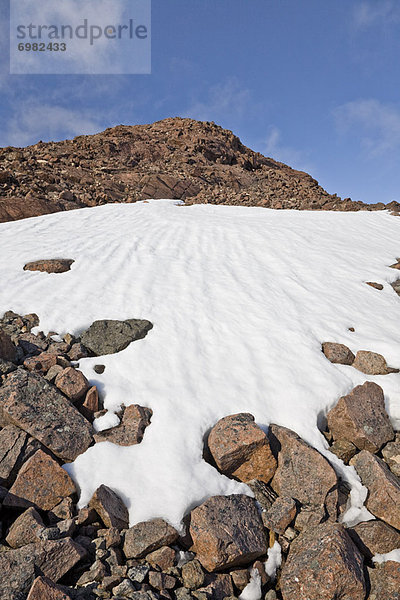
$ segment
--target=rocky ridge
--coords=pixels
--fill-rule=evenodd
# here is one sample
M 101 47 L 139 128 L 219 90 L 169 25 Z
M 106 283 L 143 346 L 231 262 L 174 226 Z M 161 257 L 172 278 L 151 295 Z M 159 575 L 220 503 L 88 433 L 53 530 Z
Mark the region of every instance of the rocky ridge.
M 132 202 L 153 198 L 181 199 L 187 204 L 204 203 L 270 207 L 275 209 L 338 210 L 342 211 L 391 209 L 397 214 L 400 210 L 400 203 L 393 202 L 386 206 L 381 203 L 369 205 L 346 198 L 342 200 L 335 194 L 329 194 L 309 175 L 245 147 L 235 135 L 211 122 L 201 122 L 190 119 L 170 118 L 147 125 L 118 126 L 92 136 L 82 136 L 60 142 L 39 143 L 25 148 L 8 147 L 0 149 L 0 222 L 113 202 Z

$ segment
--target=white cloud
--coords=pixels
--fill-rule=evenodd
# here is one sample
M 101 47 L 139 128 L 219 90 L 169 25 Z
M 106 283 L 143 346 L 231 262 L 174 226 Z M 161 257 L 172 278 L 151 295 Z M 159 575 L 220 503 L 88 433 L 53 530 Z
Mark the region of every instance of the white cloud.
M 398 23 L 400 19 L 400 7 L 398 2 L 393 0 L 376 0 L 372 1 L 364 1 L 359 3 L 355 6 L 353 16 L 355 25 L 357 29 L 366 29 L 372 26 L 383 24 L 391 24 Z
M 25 102 L 18 105 L 18 109 L 10 119 L 6 128 L 2 132 L 1 145 L 24 146 L 36 143 L 40 140 L 47 141 L 64 139 L 86 134 L 92 134 L 104 129 L 107 125 L 101 117 L 93 117 L 92 111 L 84 110 L 75 110 L 54 105 L 39 104 L 35 102 Z
M 203 101 L 196 101 L 184 112 L 183 116 L 206 121 L 215 121 L 226 120 L 226 118 L 239 117 L 244 114 L 250 100 L 250 91 L 241 87 L 237 79 L 233 77 L 228 78 L 224 81 L 210 87 L 207 94 L 207 98 Z
M 278 127 L 271 125 L 269 128 L 263 152 L 268 156 L 274 159 L 287 164 L 293 168 L 310 172 L 316 169 L 308 161 L 304 152 L 292 148 L 282 143 L 282 134 Z
M 375 99 L 361 99 L 359 100 L 346 103 L 336 108 L 334 114 L 338 131 L 343 134 L 351 133 L 353 137 L 355 136 L 359 139 L 361 147 L 370 157 L 374 157 L 386 154 L 400 147 L 400 109 L 390 104 L 385 104 Z

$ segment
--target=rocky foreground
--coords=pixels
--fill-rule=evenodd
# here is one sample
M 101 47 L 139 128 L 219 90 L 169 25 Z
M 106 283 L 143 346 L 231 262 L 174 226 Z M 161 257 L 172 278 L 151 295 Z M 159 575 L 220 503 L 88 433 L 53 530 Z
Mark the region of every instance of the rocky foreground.
M 151 425 L 152 409 L 136 405 L 121 408 L 119 426 L 96 432 L 92 420 L 105 414 L 97 388 L 91 385 L 79 369 L 79 360 L 88 356 L 99 356 L 94 372 L 104 372 L 100 356 L 115 353 L 151 333 L 152 324 L 147 320 L 95 321 L 78 339 L 68 333 L 62 340 L 56 333 L 31 333 L 40 323 L 36 314 L 21 316 L 9 311 L 0 321 L 0 497 L 1 501 L 0 598 L 15 600 L 122 599 L 145 600 L 199 600 L 231 598 L 277 600 L 398 600 L 400 596 L 400 565 L 390 553 L 400 547 L 400 433 L 394 431 L 386 411 L 382 387 L 368 380 L 340 399 L 327 415 L 325 435 L 331 452 L 355 469 L 368 492 L 365 504 L 374 519 L 346 528 L 341 522 L 349 501 L 349 485 L 340 478 L 328 460 L 289 429 L 272 424 L 267 436 L 248 413 L 229 415 L 217 422 L 205 440 L 204 459 L 226 476 L 248 484 L 254 494 L 254 499 L 244 495 L 214 496 L 191 510 L 185 517 L 183 530 L 178 532 L 161 517 L 129 527 L 128 509 L 115 491 L 101 484 L 86 507 L 77 510 L 78 490 L 62 465 L 74 460 L 91 445 L 108 441 L 124 446 L 140 443 Z M 332 363 L 346 364 L 366 374 L 385 376 L 397 371 L 381 355 L 362 349 L 355 356 L 345 345 L 322 340 L 321 350 Z M 68 271 L 72 261 L 56 259 L 29 263 L 24 268 L 52 272 Z M 400 269 L 400 261 L 392 267 Z
M 132 202 L 153 198 L 183 199 L 186 204 L 205 203 L 268 207 L 276 209 L 333 210 L 349 211 L 390 209 L 398 213 L 400 209 L 399 203 L 369 205 L 327 193 L 311 176 L 249 149 L 231 132 L 212 123 L 178 118 L 171 118 L 148 125 L 118 126 L 92 136 L 80 136 L 72 140 L 46 143 L 41 142 L 26 148 L 7 147 L 0 150 L 0 222 L 8 221 L 66 210 L 100 205 L 111 202 Z

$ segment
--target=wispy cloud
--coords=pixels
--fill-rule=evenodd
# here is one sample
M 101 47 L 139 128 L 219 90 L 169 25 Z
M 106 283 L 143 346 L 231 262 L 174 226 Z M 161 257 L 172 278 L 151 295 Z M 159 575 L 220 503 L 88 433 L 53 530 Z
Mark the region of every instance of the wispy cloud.
M 196 100 L 184 112 L 182 116 L 200 120 L 217 121 L 226 120 L 227 117 L 236 118 L 243 115 L 250 101 L 250 93 L 248 89 L 241 87 L 237 79 L 232 77 L 210 87 L 207 92 L 204 100 Z
M 400 109 L 395 106 L 383 103 L 375 99 L 360 99 L 360 100 L 349 102 L 337 107 L 334 111 L 334 115 L 338 131 L 343 134 L 350 134 L 358 138 L 362 149 L 371 157 L 381 156 L 392 152 L 400 147 Z
M 264 147 L 264 154 L 281 162 L 283 162 L 298 170 L 311 171 L 316 170 L 307 158 L 307 152 L 297 150 L 283 143 L 282 142 L 282 135 L 281 131 L 278 127 L 271 125 L 268 130 L 267 137 Z
M 376 25 L 400 23 L 400 6 L 398 0 L 375 0 L 373 1 L 366 1 L 360 2 L 354 7 L 353 18 L 354 23 L 357 29 L 364 30 Z

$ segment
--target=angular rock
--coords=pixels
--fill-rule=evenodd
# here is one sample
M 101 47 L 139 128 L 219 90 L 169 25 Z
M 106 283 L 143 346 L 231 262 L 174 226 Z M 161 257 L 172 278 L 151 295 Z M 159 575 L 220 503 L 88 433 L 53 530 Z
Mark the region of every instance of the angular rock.
M 396 439 L 392 442 L 388 443 L 382 450 L 382 454 L 385 461 L 389 467 L 393 474 L 400 478 L 400 434 L 396 434 Z
M 399 295 L 400 295 L 400 279 L 399 279 L 392 283 L 391 284 L 391 285 L 396 293 Z
M 75 513 L 74 510 L 74 504 L 73 500 L 69 497 L 65 498 L 48 513 L 48 516 L 51 523 L 56 522 L 60 520 L 72 519 Z
M 39 576 L 34 582 L 28 595 L 27 600 L 73 600 L 76 596 L 71 589 L 54 583 L 47 577 Z
M 271 424 L 270 429 L 271 439 L 275 437 L 278 448 L 280 446 L 278 457 L 278 468 L 270 485 L 279 496 L 291 497 L 301 503 L 311 514 L 316 515 L 317 521 L 323 519 L 326 513 L 329 518 L 335 520 L 337 515 L 338 491 L 338 481 L 336 473 L 329 463 L 320 453 L 305 442 L 294 432 L 284 427 Z
M 10 528 L 6 540 L 11 548 L 18 548 L 25 545 L 39 541 L 38 540 L 37 533 L 44 528 L 44 524 L 42 518 L 35 508 L 30 507 L 16 519 Z
M 112 593 L 113 593 L 113 597 L 119 597 L 119 596 L 131 598 L 131 594 L 136 592 L 136 589 L 129 579 L 124 579 L 120 584 L 113 588 Z
M 24 270 L 37 271 L 51 273 L 63 273 L 70 270 L 71 266 L 75 261 L 71 259 L 45 259 L 43 260 L 39 260 L 27 263 L 24 267 Z
M 94 414 L 99 411 L 99 397 L 96 385 L 92 387 L 87 391 L 85 399 L 81 406 L 79 408 L 80 412 L 92 423 L 94 419 Z
M 20 429 L 12 425 L 8 425 L 0 431 L 0 485 L 9 484 L 11 475 L 21 454 L 27 439 L 27 434 Z
M 168 569 L 173 567 L 175 563 L 176 553 L 174 549 L 168 546 L 164 546 L 159 549 L 151 553 L 146 556 L 146 561 L 154 568 L 158 568 L 162 571 L 166 571 Z
M 51 510 L 65 498 L 77 492 L 76 488 L 74 483 L 64 469 L 62 469 L 56 461 L 39 449 L 21 468 L 16 479 L 4 501 L 4 506 L 17 507 L 26 507 L 33 506 L 46 511 Z
M 88 356 L 88 353 L 85 347 L 80 343 L 74 343 L 68 352 L 68 358 L 72 361 L 77 361 Z
M 183 583 L 185 587 L 192 590 L 201 587 L 204 583 L 205 578 L 205 574 L 201 566 L 200 562 L 196 559 L 195 559 L 188 562 L 182 566 L 182 575 Z
M 231 495 L 229 496 L 214 496 L 193 510 L 190 515 L 190 532 L 193 542 L 193 550 L 203 567 L 208 571 L 213 571 L 246 564 L 266 553 L 267 545 L 262 521 L 257 509 L 254 499 L 244 495 Z
M 294 519 L 297 511 L 296 504 L 293 498 L 280 496 L 272 505 L 268 511 L 262 513 L 262 519 L 265 526 L 278 534 L 283 534 L 287 528 Z
M 354 542 L 360 550 L 366 557 L 371 558 L 376 554 L 385 554 L 400 547 L 400 533 L 382 521 L 374 520 L 362 522 L 347 530 Z
M 17 360 L 17 350 L 11 339 L 10 335 L 9 335 L 0 329 L 0 359 L 7 361 L 14 362 Z
M 52 382 L 53 384 L 58 374 L 59 375 L 64 369 L 60 365 L 56 364 L 55 366 L 51 367 L 50 368 L 47 373 L 44 377 L 46 381 Z
M 348 347 L 342 344 L 338 343 L 328 342 L 322 343 L 322 350 L 328 360 L 333 363 L 348 365 L 352 365 L 354 361 L 355 356 Z
M 357 352 L 355 359 L 352 366 L 362 372 L 366 374 L 375 375 L 383 375 L 399 371 L 396 369 L 388 368 L 385 358 L 381 355 L 377 353 L 362 350 Z
M 245 412 L 225 417 L 219 420 L 209 433 L 207 444 L 212 457 L 221 473 L 245 482 L 255 479 L 268 483 L 271 479 L 276 469 L 276 460 L 272 454 L 267 436 L 255 423 L 253 415 Z
M 352 443 L 360 450 L 368 450 L 375 453 L 387 442 L 393 439 L 395 434 L 385 407 L 384 394 L 382 388 L 375 383 L 367 381 L 362 385 L 356 386 L 347 396 L 341 397 L 335 407 L 328 412 L 327 417 L 328 427 L 333 436 L 334 440 L 345 440 Z
M 27 370 L 32 372 L 37 371 L 43 373 L 47 373 L 51 367 L 54 367 L 57 363 L 57 359 L 56 355 L 46 352 L 42 352 L 41 354 L 25 359 L 24 365 Z
M 116 353 L 122 351 L 132 342 L 144 338 L 149 330 L 154 326 L 147 320 L 131 319 L 126 321 L 110 320 L 101 320 L 93 322 L 91 326 L 81 334 L 81 343 L 96 356 Z
M 118 529 L 125 529 L 129 527 L 129 516 L 127 508 L 120 497 L 111 489 L 105 485 L 101 485 L 94 493 L 89 503 L 89 507 L 95 510 L 102 520 L 106 527 L 114 527 Z
M 17 369 L 17 365 L 9 361 L 4 360 L 0 358 L 0 379 L 2 375 L 6 375 Z
M 173 577 L 167 574 L 155 571 L 151 571 L 149 574 L 149 584 L 154 588 L 158 590 L 166 590 L 173 589 L 176 584 L 176 579 Z
M 32 356 L 37 355 L 47 350 L 48 344 L 46 340 L 38 336 L 31 333 L 24 333 L 18 337 L 18 345 L 21 349 L 25 356 Z
M 371 588 L 368 600 L 400 600 L 400 562 L 388 561 L 374 569 L 368 569 Z
M 59 391 L 49 384 L 39 375 L 18 369 L 9 375 L 5 383 L 0 389 L 0 414 L 6 415 L 7 419 L 30 434 L 64 461 L 72 461 L 89 447 L 92 441 L 92 429 L 90 424 L 79 412 Z
M 329 450 L 339 458 L 346 464 L 348 464 L 352 457 L 357 453 L 357 449 L 355 445 L 349 441 L 340 439 L 335 441 L 332 445 Z
M 400 529 L 400 481 L 392 474 L 383 460 L 367 451 L 364 450 L 351 459 L 350 463 L 356 470 L 361 479 L 362 483 L 368 488 L 368 496 L 365 505 L 370 512 L 396 529 Z
M 280 581 L 283 600 L 365 600 L 366 588 L 363 570 L 363 560 L 360 553 L 342 525 L 337 523 L 325 522 L 307 530 L 303 533 L 292 543 L 287 560 L 283 567 Z
M 120 424 L 116 427 L 95 434 L 94 438 L 96 442 L 108 441 L 121 446 L 128 446 L 140 443 L 142 441 L 145 429 L 150 424 L 150 420 L 153 413 L 151 409 L 136 404 L 125 407 L 123 415 Z
M 205 580 L 205 586 L 196 590 L 200 594 L 205 594 L 205 597 L 211 600 L 222 600 L 234 597 L 234 591 L 231 576 L 228 574 L 207 574 Z
M 126 532 L 123 550 L 126 558 L 142 558 L 148 554 L 164 546 L 173 544 L 177 541 L 179 534 L 174 528 L 161 518 L 158 518 L 139 523 L 135 525 Z
M 69 366 L 56 376 L 55 383 L 59 390 L 69 398 L 73 402 L 77 401 L 86 393 L 90 386 L 88 381 L 82 372 Z

